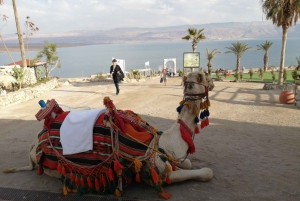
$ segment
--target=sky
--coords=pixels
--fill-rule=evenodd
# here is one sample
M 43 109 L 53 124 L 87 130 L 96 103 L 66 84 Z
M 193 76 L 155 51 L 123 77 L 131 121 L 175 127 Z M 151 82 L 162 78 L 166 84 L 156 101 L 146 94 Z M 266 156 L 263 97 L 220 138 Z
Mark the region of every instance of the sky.
M 139 27 L 146 28 L 185 25 L 232 22 L 243 22 L 262 21 L 261 0 L 16 0 L 19 17 L 22 31 L 24 28 L 24 24 L 26 20 L 26 16 L 30 16 L 30 19 L 39 29 L 38 33 L 43 34 L 65 33 L 70 31 L 83 30 L 105 30 L 123 27 Z M 0 33 L 5 34 L 12 34 L 16 33 L 16 29 L 12 4 L 12 0 L 3 0 L 4 4 L 0 6 L 0 16 L 4 14 L 8 16 L 7 21 L 0 21 Z

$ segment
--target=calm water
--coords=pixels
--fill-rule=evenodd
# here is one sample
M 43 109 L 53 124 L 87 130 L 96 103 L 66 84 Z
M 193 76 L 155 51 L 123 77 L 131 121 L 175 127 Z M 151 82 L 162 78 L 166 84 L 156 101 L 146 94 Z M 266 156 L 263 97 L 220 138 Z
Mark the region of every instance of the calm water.
M 52 73 L 53 76 L 68 77 L 75 77 L 88 76 L 102 72 L 107 73 L 111 64 L 112 57 L 119 59 L 125 59 L 126 63 L 126 70 L 144 68 L 145 62 L 149 61 L 151 69 L 159 70 L 163 64 L 163 59 L 168 58 L 176 58 L 177 65 L 177 69 L 182 69 L 183 63 L 183 52 L 191 52 L 191 43 L 186 41 L 174 43 L 128 44 L 118 44 L 98 45 L 62 48 L 58 49 L 60 60 L 61 58 L 62 69 L 55 69 Z M 256 47 L 266 40 L 244 40 L 243 42 L 248 44 L 252 49 L 244 53 L 241 59 L 241 66 L 245 66 L 247 68 L 257 68 L 263 66 L 263 58 L 264 52 L 262 51 L 255 52 Z M 210 50 L 217 49 L 223 52 L 227 51 L 226 47 L 230 47 L 231 43 L 235 43 L 237 41 L 206 41 L 198 43 L 197 51 L 200 52 L 200 66 L 207 68 L 206 47 Z M 296 65 L 296 57 L 300 57 L 300 39 L 288 39 L 286 51 L 285 66 Z M 213 69 L 221 68 L 230 69 L 235 69 L 236 61 L 235 55 L 231 54 L 218 54 L 212 61 Z M 272 39 L 273 44 L 269 51 L 269 65 L 280 66 L 281 39 Z M 0 65 L 4 65 L 11 62 L 11 61 L 7 53 L 0 53 Z M 14 52 L 12 55 L 15 61 L 20 60 L 21 58 L 20 53 Z M 35 57 L 37 52 L 32 50 L 29 54 L 31 58 Z M 166 66 L 173 68 L 173 62 L 168 62 Z

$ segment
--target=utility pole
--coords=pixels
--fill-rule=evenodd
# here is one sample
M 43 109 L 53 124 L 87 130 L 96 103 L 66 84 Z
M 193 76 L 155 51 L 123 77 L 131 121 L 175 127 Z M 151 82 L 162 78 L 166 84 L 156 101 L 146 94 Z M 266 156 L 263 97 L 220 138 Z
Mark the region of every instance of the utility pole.
M 22 65 L 24 69 L 24 71 L 27 67 L 26 59 L 25 55 L 25 51 L 23 39 L 22 34 L 20 27 L 19 19 L 18 14 L 16 3 L 16 1 L 14 0 L 12 0 L 14 12 L 16 24 L 17 31 L 19 42 L 21 54 L 22 60 Z

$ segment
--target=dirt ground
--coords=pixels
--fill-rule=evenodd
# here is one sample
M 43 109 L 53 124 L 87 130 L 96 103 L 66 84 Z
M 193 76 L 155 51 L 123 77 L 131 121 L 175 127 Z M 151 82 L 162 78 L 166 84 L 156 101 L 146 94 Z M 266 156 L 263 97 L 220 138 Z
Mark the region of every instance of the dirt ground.
M 231 200 L 261 200 L 265 201 L 278 200 L 300 200 L 300 108 L 293 105 L 284 105 L 279 103 L 278 99 L 280 91 L 262 91 L 263 84 L 243 83 L 215 82 L 216 87 L 210 93 L 211 106 L 210 111 L 210 125 L 202 130 L 200 134 L 195 136 L 196 153 L 189 156 L 193 164 L 193 168 L 210 167 L 214 172 L 214 178 L 208 182 L 202 182 L 191 180 L 176 184 L 166 185 L 164 189 L 172 194 L 171 200 Z M 167 87 L 159 83 L 159 79 L 155 79 L 145 82 L 121 84 L 120 94 L 116 97 L 113 83 L 93 83 L 83 82 L 57 88 L 35 99 L 8 107 L 0 110 L 0 169 L 23 166 L 28 165 L 28 148 L 42 127 L 43 123 L 36 120 L 34 116 L 39 109 L 38 101 L 42 99 L 46 100 L 54 98 L 60 104 L 72 106 L 88 106 L 92 108 L 103 108 L 102 101 L 104 96 L 110 96 L 117 108 L 122 109 L 130 109 L 140 114 L 152 125 L 161 130 L 166 130 L 174 123 L 177 117 L 176 109 L 183 96 L 180 78 L 175 77 L 168 80 Z M 60 181 L 46 175 L 38 176 L 35 171 L 20 172 L 9 174 L 0 173 L 0 187 L 57 192 L 62 192 L 62 186 Z M 124 189 L 124 198 L 137 198 L 145 200 L 160 200 L 152 187 L 142 184 L 133 184 Z

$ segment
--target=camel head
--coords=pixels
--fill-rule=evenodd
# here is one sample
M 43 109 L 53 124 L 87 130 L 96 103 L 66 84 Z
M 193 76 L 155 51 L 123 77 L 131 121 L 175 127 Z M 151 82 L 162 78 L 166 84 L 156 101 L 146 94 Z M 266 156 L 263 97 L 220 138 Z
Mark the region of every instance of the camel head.
M 206 93 L 206 88 L 208 87 L 208 83 L 204 74 L 200 72 L 192 72 L 187 75 L 183 77 L 184 89 L 184 95 L 187 96 L 195 96 Z M 212 86 L 213 84 L 211 80 Z

